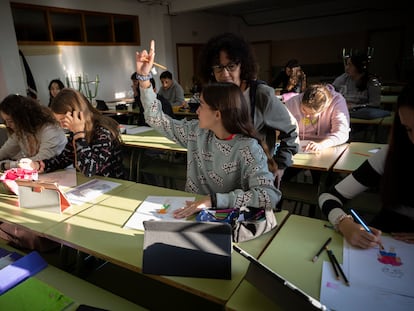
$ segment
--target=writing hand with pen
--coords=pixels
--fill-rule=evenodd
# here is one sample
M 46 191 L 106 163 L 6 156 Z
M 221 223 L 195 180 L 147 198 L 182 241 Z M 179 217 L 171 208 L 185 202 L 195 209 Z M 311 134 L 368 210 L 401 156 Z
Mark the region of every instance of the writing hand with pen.
M 349 243 L 353 246 L 365 249 L 373 248 L 382 246 L 381 239 L 382 231 L 378 229 L 372 227 L 368 227 L 360 223 L 356 222 L 351 218 L 346 218 L 338 224 L 338 229 Z M 367 227 L 370 230 L 366 230 Z

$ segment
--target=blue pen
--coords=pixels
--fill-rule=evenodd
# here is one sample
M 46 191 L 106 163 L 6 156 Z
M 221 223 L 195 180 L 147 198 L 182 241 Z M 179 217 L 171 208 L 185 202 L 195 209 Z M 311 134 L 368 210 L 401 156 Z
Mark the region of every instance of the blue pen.
M 367 226 L 359 215 L 352 209 L 350 209 L 351 214 L 355 217 L 359 224 L 369 233 L 373 234 L 372 230 Z M 384 249 L 383 245 L 380 242 L 379 247 L 382 249 Z
M 350 209 L 350 211 L 354 217 L 355 217 L 359 224 L 361 224 L 363 227 L 367 232 L 372 233 L 371 229 L 367 226 L 357 213 L 352 209 Z

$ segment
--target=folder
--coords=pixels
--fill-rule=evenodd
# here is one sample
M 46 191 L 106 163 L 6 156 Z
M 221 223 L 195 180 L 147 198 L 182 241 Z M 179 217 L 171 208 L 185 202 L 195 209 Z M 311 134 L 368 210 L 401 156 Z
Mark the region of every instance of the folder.
M 0 270 L 0 295 L 4 293 L 18 284 L 29 277 L 37 273 L 47 267 L 47 263 L 40 255 L 37 251 L 33 251 L 10 264 Z

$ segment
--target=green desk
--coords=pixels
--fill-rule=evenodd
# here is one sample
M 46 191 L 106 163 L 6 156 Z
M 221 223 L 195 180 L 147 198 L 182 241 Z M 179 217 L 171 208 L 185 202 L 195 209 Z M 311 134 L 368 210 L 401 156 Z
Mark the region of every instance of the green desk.
M 186 153 L 187 149 L 177 144 L 155 130 L 152 130 L 132 135 L 126 134 L 122 134 L 122 140 L 124 145 L 130 147 L 150 149 L 158 151 L 170 151 Z
M 122 136 L 123 144 L 126 149 L 126 154 L 128 154 L 129 160 L 129 179 L 137 182 L 141 182 L 140 173 L 143 163 L 144 151 L 166 152 L 173 155 L 177 153 L 187 154 L 187 149 L 170 140 L 155 130 L 151 130 L 145 132 L 132 135 L 124 134 Z M 161 163 L 161 160 L 158 168 L 163 165 L 168 167 L 171 163 Z M 185 170 L 185 164 L 181 167 Z
M 264 264 L 313 297 L 319 300 L 320 294 L 320 287 L 322 272 L 322 263 L 329 260 L 326 252 L 323 252 L 319 257 L 318 261 L 314 263 L 311 260 L 329 236 L 333 238 L 329 246 L 332 249 L 340 263 L 342 262 L 342 257 L 343 237 L 331 229 L 323 227 L 323 224 L 328 222 L 320 220 L 297 215 L 290 215 L 285 223 L 266 249 L 258 259 Z M 257 311 L 262 310 L 281 310 L 273 302 L 247 281 L 243 280 L 226 305 L 226 310 L 253 310 Z M 237 254 L 238 258 L 243 256 Z
M 143 241 L 144 231 L 122 228 L 137 207 L 148 195 L 165 196 L 194 196 L 194 194 L 142 184 L 134 185 L 68 219 L 47 230 L 46 234 L 50 238 L 128 269 L 140 273 L 142 269 Z M 248 264 L 244 259 L 237 255 L 232 256 L 232 280 L 224 280 L 182 277 L 172 277 L 148 275 L 150 277 L 172 286 L 218 303 L 224 305 L 242 280 L 247 270 Z M 278 230 L 274 230 L 258 238 L 240 244 L 247 250 L 256 256 L 260 255 Z M 288 214 L 287 210 L 276 214 L 279 225 L 281 226 Z
M 361 142 L 350 142 L 349 146 L 341 156 L 336 163 L 333 168 L 333 172 L 342 173 L 351 173 L 363 163 L 367 159 L 375 153 L 369 153 L 369 150 L 381 148 L 388 144 L 369 143 Z
M 338 159 L 348 146 L 348 144 L 343 144 L 338 146 L 327 148 L 319 152 L 315 153 L 298 153 L 293 156 L 293 163 L 292 167 L 304 169 L 316 170 L 323 171 L 329 171 Z
M 42 211 L 36 209 L 20 208 L 18 205 L 18 197 L 15 195 L 0 193 L 0 221 L 11 223 L 24 227 L 40 235 L 42 235 L 48 229 L 52 227 L 57 223 L 64 221 L 72 216 L 81 212 L 95 204 L 112 196 L 126 188 L 135 184 L 135 183 L 129 181 L 110 178 L 105 178 L 108 180 L 122 184 L 121 185 L 110 191 L 86 203 L 79 205 L 73 205 L 62 213 L 57 213 Z M 88 181 L 95 179 L 104 179 L 105 177 L 96 176 L 92 178 L 88 178 L 81 174 L 77 173 L 77 184 L 80 185 Z
M 133 311 L 146 310 L 146 309 L 130 302 L 127 300 L 111 293 L 83 280 L 61 270 L 49 264 L 45 269 L 36 274 L 34 277 L 38 279 L 61 292 L 75 301 L 67 310 L 75 310 L 80 304 L 84 304 L 109 310 L 119 310 L 126 311 L 128 310 Z M 0 241 L 0 247 L 14 251 L 18 251 Z M 1 301 L 0 303 L 0 310 L 1 308 Z

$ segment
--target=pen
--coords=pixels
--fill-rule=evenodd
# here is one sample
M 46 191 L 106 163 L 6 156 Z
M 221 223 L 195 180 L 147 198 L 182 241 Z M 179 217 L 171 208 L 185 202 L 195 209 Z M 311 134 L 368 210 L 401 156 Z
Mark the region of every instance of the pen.
M 330 236 L 328 239 L 323 245 L 317 253 L 313 258 L 312 261 L 315 262 L 316 262 L 319 256 L 322 252 L 328 245 L 331 241 L 332 239 Z
M 335 255 L 334 254 L 330 249 L 329 252 L 331 252 L 331 255 L 334 263 L 339 271 L 339 272 L 344 280 L 345 284 L 348 286 L 350 285 L 348 280 L 346 276 L 343 271 L 342 267 L 339 264 L 337 260 Z
M 350 211 L 353 216 L 358 222 L 365 230 L 367 232 L 373 234 L 372 230 L 368 227 L 359 215 L 352 209 L 350 209 Z M 384 249 L 383 245 L 380 243 L 379 242 L 379 247 L 382 249 Z
M 337 267 L 335 263 L 335 260 L 333 258 L 333 254 L 331 250 L 326 247 L 326 248 L 328 255 L 330 261 L 332 266 L 335 273 L 336 279 L 339 280 L 339 275 Z

